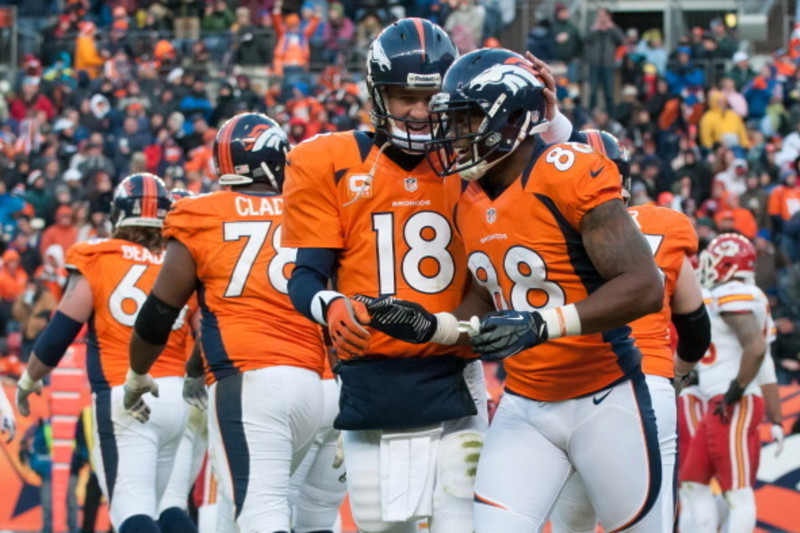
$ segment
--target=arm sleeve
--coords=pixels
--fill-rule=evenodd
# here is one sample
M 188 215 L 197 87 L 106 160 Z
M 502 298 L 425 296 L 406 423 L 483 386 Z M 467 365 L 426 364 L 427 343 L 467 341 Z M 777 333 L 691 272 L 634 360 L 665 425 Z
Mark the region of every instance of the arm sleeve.
M 710 320 L 705 306 L 702 302 L 700 307 L 694 311 L 688 314 L 682 315 L 672 314 L 672 321 L 675 326 L 679 338 L 677 348 L 678 357 L 687 362 L 696 362 L 700 360 L 706 352 L 710 344 L 711 336 L 711 329 Z
M 317 320 L 312 313 L 312 304 L 315 294 L 328 289 L 328 283 L 332 276 L 334 266 L 336 259 L 336 250 L 327 248 L 302 248 L 297 251 L 296 263 L 288 284 L 288 290 L 289 296 L 296 310 L 311 320 L 316 322 Z

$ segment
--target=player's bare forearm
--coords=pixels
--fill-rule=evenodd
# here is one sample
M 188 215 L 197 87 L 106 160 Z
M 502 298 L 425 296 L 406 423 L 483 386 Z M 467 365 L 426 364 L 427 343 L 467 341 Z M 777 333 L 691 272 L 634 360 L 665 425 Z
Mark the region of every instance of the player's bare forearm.
M 31 353 L 31 355 L 26 368 L 29 376 L 34 382 L 42 379 L 50 373 L 54 368 L 47 365 L 42 362 L 35 353 Z
M 136 331 L 134 331 L 131 338 L 129 350 L 130 367 L 135 372 L 142 375 L 147 374 L 152 366 L 158 358 L 166 344 L 156 345 L 142 339 Z
M 734 331 L 742 347 L 743 352 L 738 374 L 736 378 L 740 386 L 745 389 L 758 373 L 766 353 L 767 345 L 757 319 L 753 313 L 722 313 L 722 318 Z
M 782 417 L 781 400 L 777 383 L 769 383 L 761 386 L 762 394 L 764 399 L 766 411 L 766 416 L 768 421 L 773 424 L 781 424 L 783 419 Z
M 200 336 L 196 336 L 195 343 L 191 355 L 186 364 L 186 373 L 188 377 L 192 378 L 201 377 L 204 373 L 204 365 L 202 355 L 202 349 L 201 347 Z
M 663 282 L 654 262 L 649 245 L 636 227 L 621 201 L 613 200 L 599 205 L 584 216 L 581 225 L 582 242 L 594 266 L 606 282 L 585 299 L 575 304 L 581 320 L 582 334 L 596 333 L 619 327 L 641 317 L 659 311 L 663 304 Z

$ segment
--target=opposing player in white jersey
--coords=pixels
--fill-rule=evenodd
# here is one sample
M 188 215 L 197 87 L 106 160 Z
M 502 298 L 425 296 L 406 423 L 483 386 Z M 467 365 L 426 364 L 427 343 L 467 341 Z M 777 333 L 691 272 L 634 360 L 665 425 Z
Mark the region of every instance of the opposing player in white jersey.
M 729 509 L 727 533 L 751 533 L 756 526 L 756 508 L 753 488 L 759 460 L 760 442 L 757 427 L 764 415 L 764 403 L 756 378 L 767 351 L 767 342 L 772 326 L 769 304 L 765 295 L 754 283 L 755 250 L 751 243 L 742 235 L 728 233 L 717 236 L 700 255 L 700 276 L 712 326 L 712 342 L 698 369 L 700 393 L 708 400 L 707 409 L 697 429 L 681 472 L 682 501 L 687 504 L 693 523 L 687 527 L 693 533 L 715 533 L 717 529 L 717 513 L 709 484 L 712 477 L 717 478 Z

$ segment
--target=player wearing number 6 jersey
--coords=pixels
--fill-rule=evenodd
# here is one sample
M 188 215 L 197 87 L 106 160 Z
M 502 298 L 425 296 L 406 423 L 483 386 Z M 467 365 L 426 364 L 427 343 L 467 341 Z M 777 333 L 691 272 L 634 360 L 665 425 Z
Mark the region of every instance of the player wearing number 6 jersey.
M 162 349 L 165 329 L 180 306 L 197 290 L 202 314 L 201 332 L 209 386 L 209 441 L 212 462 L 222 491 L 234 506 L 234 517 L 242 533 L 290 531 L 289 478 L 313 442 L 321 422 L 323 403 L 321 377 L 325 353 L 321 329 L 294 310 L 286 294 L 287 278 L 297 251 L 280 246 L 283 199 L 281 194 L 288 141 L 279 124 L 264 115 L 248 113 L 233 117 L 219 129 L 213 153 L 221 184 L 233 189 L 180 200 L 164 221 L 164 234 L 168 241 L 164 265 L 148 299 L 154 313 L 137 321 L 131 347 L 131 369 L 139 375 L 146 373 Z
M 123 405 L 128 365 L 128 344 L 134 323 L 163 264 L 162 222 L 172 202 L 161 179 L 151 174 L 135 174 L 124 179 L 115 190 L 111 214 L 115 229 L 111 239 L 78 243 L 68 250 L 66 260 L 70 275 L 66 292 L 53 318 L 36 343 L 28 368 L 18 384 L 18 404 L 23 415 L 28 411 L 27 396 L 39 387 L 38 382 L 54 368 L 84 324 L 88 322 L 87 365 L 93 396 L 95 447 L 91 450 L 101 486 L 110 503 L 111 522 L 119 533 L 159 533 L 162 525 L 175 527 L 172 531 L 196 531 L 187 514 L 178 512 L 161 518 L 157 513 L 159 502 L 165 490 L 186 421 L 187 407 L 182 397 L 186 344 L 191 335 L 185 311 L 179 311 L 180 321 L 170 326 L 164 355 L 153 368 L 151 382 L 159 397 L 151 399 L 154 414 L 145 425 L 133 418 L 147 414 L 142 411 L 127 412 Z

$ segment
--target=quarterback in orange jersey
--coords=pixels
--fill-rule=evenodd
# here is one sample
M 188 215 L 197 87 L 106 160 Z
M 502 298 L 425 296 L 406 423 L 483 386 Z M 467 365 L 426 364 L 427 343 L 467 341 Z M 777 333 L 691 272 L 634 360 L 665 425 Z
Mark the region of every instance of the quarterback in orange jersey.
M 212 462 L 224 496 L 233 503 L 235 519 L 242 533 L 290 531 L 289 478 L 311 445 L 319 429 L 323 408 L 321 377 L 325 352 L 321 328 L 295 311 L 287 295 L 287 276 L 295 259 L 296 250 L 281 247 L 283 199 L 281 194 L 288 141 L 278 123 L 263 114 L 247 113 L 230 118 L 219 130 L 213 152 L 222 185 L 230 185 L 233 189 L 179 200 L 164 222 L 164 234 L 168 241 L 164 265 L 144 306 L 154 312 L 138 317 L 129 351 L 132 371 L 141 377 L 158 363 L 166 331 L 180 306 L 197 290 L 201 309 L 201 335 L 209 382 L 209 438 Z M 328 529 L 333 524 L 319 524 L 308 531 Z
M 371 43 L 367 63 L 367 82 L 372 102 L 371 117 L 377 130 L 375 134 L 353 131 L 318 136 L 296 146 L 288 155 L 283 245 L 298 248 L 297 265 L 288 286 L 295 307 L 307 317 L 327 327 L 340 360 L 335 370 L 341 379 L 340 410 L 334 427 L 341 429 L 351 507 L 359 531 L 402 533 L 417 531 L 417 521 L 429 517 L 433 533 L 458 533 L 472 530 L 472 483 L 487 421 L 485 388 L 480 362 L 469 363 L 470 352 L 466 347 L 403 343 L 364 326 L 371 321 L 364 304 L 350 299 L 358 293 L 370 296 L 393 295 L 425 305 L 435 312 L 452 310 L 462 302 L 469 283 L 461 244 L 452 227 L 452 211 L 462 187 L 456 176 L 441 180 L 425 161 L 424 142 L 430 139 L 428 103 L 458 53 L 449 36 L 439 27 L 424 19 L 406 18 L 389 26 Z
M 625 324 L 661 308 L 664 290 L 648 246 L 622 203 L 620 176 L 614 163 L 585 144 L 569 143 L 543 147 L 534 138 L 544 122 L 546 105 L 541 81 L 523 57 L 504 49 L 479 49 L 458 59 L 445 75 L 441 92 L 430 100 L 436 138 L 428 144 L 430 162 L 441 175 L 458 175 L 470 182 L 456 205 L 455 220 L 478 291 L 468 298 L 483 300 L 483 306 L 463 305 L 454 315 L 465 318 L 480 307 L 484 314 L 469 343 L 486 360 L 506 359 L 507 389 L 493 420 L 479 462 L 475 487 L 475 532 L 532 532 L 542 530 L 561 490 L 574 469 L 581 474 L 592 502 L 606 530 L 654 531 L 662 516 L 655 504 L 661 482 L 660 456 L 650 395 L 639 365 L 640 355 Z M 454 316 L 434 316 L 417 304 L 382 298 L 368 304 L 372 327 L 412 339 L 398 324 L 432 322 L 449 331 L 444 341 L 454 342 Z
M 40 380 L 55 367 L 84 324 L 88 321 L 87 364 L 93 395 L 95 445 L 92 452 L 101 486 L 110 503 L 111 522 L 119 533 L 177 531 L 196 531 L 186 512 L 174 509 L 159 515 L 159 503 L 164 493 L 187 418 L 187 407 L 182 397 L 186 344 L 192 339 L 185 306 L 178 310 L 179 320 L 167 330 L 165 353 L 148 378 L 150 389 L 158 396 L 151 400 L 155 411 L 146 424 L 147 413 L 142 406 L 125 405 L 126 389 L 139 386 L 128 371 L 127 347 L 135 321 L 142 312 L 147 294 L 161 269 L 163 258 L 162 222 L 172 202 L 161 179 L 151 174 L 135 174 L 124 179 L 114 192 L 111 216 L 115 228 L 111 239 L 78 243 L 69 249 L 66 260 L 70 275 L 66 291 L 53 318 L 36 343 L 29 365 L 18 384 L 17 400 L 21 414 L 28 414 L 28 395 L 40 389 Z
M 662 464 L 662 486 L 658 502 L 663 510 L 663 523 L 659 531 L 670 531 L 674 521 L 674 477 L 677 446 L 675 390 L 671 383 L 677 363 L 682 378 L 704 354 L 710 342 L 710 323 L 703 301 L 701 289 L 690 260 L 697 252 L 697 236 L 688 218 L 678 211 L 649 205 L 629 207 L 629 211 L 650 245 L 657 265 L 664 276 L 664 305 L 659 312 L 643 317 L 631 323 L 632 334 L 642 354 L 642 369 L 645 374 L 656 417 Z M 579 474 L 574 474 L 564 489 L 551 518 L 554 533 L 593 533 L 596 529 L 597 519 Z M 627 198 L 630 187 L 629 160 L 627 151 L 612 134 L 596 130 L 589 130 L 580 133 L 584 140 L 597 151 L 607 156 L 616 164 L 624 184 L 623 196 Z M 679 338 L 677 362 L 674 356 L 669 332 L 671 323 L 675 325 Z

